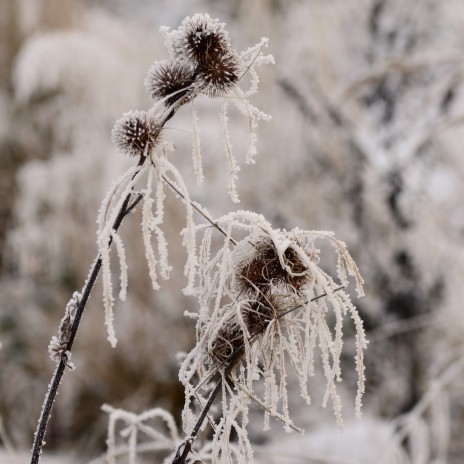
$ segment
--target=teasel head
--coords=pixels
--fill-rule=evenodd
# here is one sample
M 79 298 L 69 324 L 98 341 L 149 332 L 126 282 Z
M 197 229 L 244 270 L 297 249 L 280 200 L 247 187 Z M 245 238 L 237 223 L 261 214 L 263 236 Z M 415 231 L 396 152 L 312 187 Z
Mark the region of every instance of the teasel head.
M 186 103 L 195 96 L 191 90 L 193 84 L 195 80 L 196 73 L 191 64 L 183 60 L 170 59 L 154 63 L 150 69 L 145 81 L 145 87 L 153 100 L 165 99 L 166 106 L 170 106 L 180 100 L 186 100 L 182 103 Z
M 208 357 L 211 363 L 216 367 L 220 369 L 225 369 L 230 368 L 240 360 L 244 352 L 244 336 L 243 331 L 236 319 L 237 318 L 233 318 L 223 324 L 216 333 L 213 340 L 208 346 Z
M 242 258 L 239 258 L 236 265 L 235 278 L 236 289 L 239 294 L 255 294 L 258 292 L 267 294 L 271 286 L 286 285 L 298 290 L 311 279 L 311 274 L 307 267 L 295 249 L 289 244 L 285 250 L 281 252 L 282 262 L 279 256 L 279 253 L 273 240 L 269 237 L 261 236 L 258 240 L 245 242 L 247 249 Z
M 210 97 L 218 97 L 226 94 L 236 85 L 239 79 L 240 66 L 239 57 L 233 52 L 232 52 L 219 56 L 218 55 L 214 61 L 207 61 L 199 65 L 198 70 L 198 86 L 200 91 Z
M 278 296 L 271 293 L 267 293 L 260 292 L 255 300 L 251 300 L 244 305 L 241 310 L 242 318 L 249 334 L 252 337 L 263 334 L 267 329 L 272 320 L 274 320 L 282 316 L 287 309 L 283 303 L 283 299 Z
M 186 58 L 196 65 L 201 65 L 207 63 L 213 63 L 217 62 L 218 58 L 230 52 L 230 42 L 224 23 L 220 23 L 218 19 L 213 19 L 207 14 L 197 14 L 193 16 L 185 18 L 178 29 L 174 42 L 174 49 L 175 53 Z
M 154 118 L 150 116 L 144 111 L 131 111 L 125 113 L 115 124 L 112 131 L 112 140 L 119 150 L 124 153 L 133 156 L 147 156 L 160 140 L 162 127 Z

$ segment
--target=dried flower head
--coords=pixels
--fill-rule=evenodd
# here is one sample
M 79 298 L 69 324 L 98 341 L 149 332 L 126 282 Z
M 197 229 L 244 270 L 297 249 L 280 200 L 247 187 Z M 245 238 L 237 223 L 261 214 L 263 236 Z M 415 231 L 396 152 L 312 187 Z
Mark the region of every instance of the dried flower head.
M 255 242 L 244 242 L 243 246 L 246 247 L 246 250 L 236 250 L 239 254 L 243 255 L 243 259 L 239 259 L 235 277 L 237 289 L 239 293 L 246 293 L 259 291 L 266 292 L 268 287 L 272 285 L 277 286 L 281 284 L 286 284 L 296 289 L 300 288 L 310 280 L 311 274 L 307 267 L 302 261 L 296 250 L 291 246 L 298 244 L 294 241 L 289 241 L 284 251 L 279 255 L 275 243 L 268 237 L 261 237 Z
M 193 95 L 188 95 L 188 91 L 195 79 L 195 72 L 191 65 L 185 61 L 181 60 L 163 60 L 152 65 L 145 81 L 145 86 L 149 94 L 154 100 L 166 98 L 166 105 L 171 106 L 177 101 L 186 97 L 185 102 L 186 104 Z
M 185 18 L 179 27 L 174 37 L 173 45 L 175 53 L 179 56 L 185 57 L 190 60 L 195 64 L 199 65 L 207 63 L 214 63 L 221 57 L 230 52 L 230 42 L 224 23 L 220 23 L 218 19 L 213 19 L 207 14 L 197 14 L 193 16 Z
M 240 66 L 238 57 L 233 52 L 216 57 L 215 61 L 207 61 L 199 66 L 198 71 L 198 79 L 200 91 L 211 97 L 217 97 L 226 94 L 231 88 L 235 86 L 239 79 Z
M 119 150 L 131 156 L 147 156 L 160 139 L 161 127 L 157 122 L 144 111 L 131 111 L 125 113 L 115 124 L 112 131 L 112 140 Z
M 232 368 L 243 356 L 245 348 L 245 336 L 250 340 L 264 333 L 272 320 L 279 318 L 288 309 L 283 305 L 283 301 L 276 295 L 270 294 L 266 295 L 262 293 L 255 299 L 247 300 L 240 305 L 240 315 L 243 323 L 241 324 L 236 311 L 236 305 L 228 305 L 224 312 L 230 311 L 231 317 L 222 323 L 218 324 L 219 328 L 212 338 L 207 347 L 207 355 L 209 359 L 216 368 Z
M 288 309 L 283 305 L 283 301 L 276 295 L 272 294 L 265 294 L 263 293 L 258 295 L 257 299 L 251 300 L 243 306 L 241 313 L 243 320 L 249 334 L 252 336 L 260 335 L 264 333 L 272 320 L 278 318 Z
M 221 326 L 212 341 L 208 346 L 207 352 L 210 362 L 218 368 L 225 368 L 229 367 L 231 358 L 234 354 L 239 354 L 239 351 L 243 349 L 244 343 L 243 331 L 235 318 L 233 318 Z M 240 356 L 234 357 L 234 363 L 240 359 Z

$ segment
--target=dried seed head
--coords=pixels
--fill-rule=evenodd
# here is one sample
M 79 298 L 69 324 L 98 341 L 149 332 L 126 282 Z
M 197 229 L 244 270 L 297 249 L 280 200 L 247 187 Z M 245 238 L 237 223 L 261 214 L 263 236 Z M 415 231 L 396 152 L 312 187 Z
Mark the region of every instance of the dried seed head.
M 243 307 L 242 314 L 243 319 L 249 333 L 252 336 L 261 334 L 265 332 L 270 322 L 281 314 L 287 309 L 282 305 L 282 301 L 275 295 L 269 294 L 268 295 L 260 294 L 257 300 L 252 301 Z
M 229 363 L 232 355 L 235 353 L 239 353 L 243 345 L 244 340 L 241 328 L 235 320 L 232 320 L 226 324 L 219 330 L 208 351 L 208 355 L 213 365 L 220 368 L 225 368 L 229 367 Z M 238 361 L 241 356 L 239 355 L 234 359 L 234 363 Z
M 180 60 L 165 60 L 155 63 L 150 69 L 147 77 L 145 80 L 145 85 L 148 92 L 154 100 L 166 98 L 166 105 L 170 106 L 179 100 L 185 97 L 189 100 L 188 90 L 195 80 L 195 74 L 191 65 L 184 61 Z
M 207 62 L 200 65 L 198 69 L 198 79 L 200 91 L 211 97 L 217 97 L 225 94 L 236 84 L 239 79 L 239 72 L 240 70 L 239 59 L 233 52 L 216 57 L 215 61 Z
M 177 55 L 183 56 L 190 60 L 197 65 L 216 62 L 218 58 L 230 52 L 230 43 L 227 32 L 224 27 L 225 23 L 220 23 L 218 19 L 213 19 L 207 14 L 197 14 L 193 16 L 185 18 L 178 29 L 174 42 L 174 48 Z
M 300 258 L 297 253 L 293 248 L 289 247 L 283 252 L 283 259 L 290 272 L 282 265 L 275 245 L 269 237 L 252 244 L 250 251 L 252 257 L 247 257 L 237 264 L 235 280 L 239 294 L 259 291 L 266 294 L 269 286 L 274 285 L 285 284 L 298 289 L 310 280 L 310 272 Z
M 146 112 L 142 111 L 131 111 L 124 114 L 115 124 L 112 131 L 112 140 L 119 150 L 131 156 L 146 156 L 160 140 L 161 126 L 152 118 L 148 116 Z

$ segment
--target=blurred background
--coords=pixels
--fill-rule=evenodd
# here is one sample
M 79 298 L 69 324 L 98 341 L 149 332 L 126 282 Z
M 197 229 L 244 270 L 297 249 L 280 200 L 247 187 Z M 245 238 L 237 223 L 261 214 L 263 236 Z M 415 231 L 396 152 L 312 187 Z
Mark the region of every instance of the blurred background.
M 277 65 L 260 68 L 260 91 L 252 101 L 273 118 L 269 123 L 260 123 L 257 164 L 244 165 L 248 122 L 230 111 L 232 142 L 242 166 L 239 182 L 240 207 L 264 214 L 276 227 L 333 230 L 348 246 L 366 282 L 366 297 L 357 301 L 370 342 L 366 355 L 367 381 L 363 420 L 352 419 L 356 382 L 353 339 L 345 339 L 344 380 L 340 387 L 345 409 L 345 430 L 340 433 L 330 412 L 319 407 L 325 382 L 322 376 L 312 379 L 313 406 L 304 409 L 296 395 L 292 406 L 296 423 L 306 428 L 306 436 L 286 435 L 277 422 L 266 435 L 259 417 L 250 424 L 258 461 L 275 462 L 361 464 L 379 462 L 429 464 L 464 462 L 464 155 L 464 75 L 464 4 L 459 0 L 194 0 L 186 3 L 180 0 L 1 0 L 0 13 L 0 443 L 6 451 L 0 462 L 14 462 L 14 454 L 30 448 L 45 391 L 54 368 L 46 349 L 73 291 L 81 289 L 96 251 L 96 218 L 99 205 L 110 185 L 133 161 L 117 153 L 109 140 L 113 123 L 124 111 L 149 108 L 151 102 L 142 84 L 151 62 L 168 57 L 159 30 L 163 24 L 175 29 L 185 16 L 204 11 L 226 22 L 234 49 L 243 50 L 267 36 Z M 137 213 L 126 220 L 122 231 L 129 263 L 128 301 L 116 303 L 117 348 L 112 350 L 106 340 L 100 286 L 93 293 L 73 350 L 76 371 L 66 374 L 50 423 L 46 450 L 69 455 L 56 462 L 83 462 L 104 452 L 108 416 L 100 410 L 103 403 L 137 412 L 160 405 L 177 416 L 183 404 L 176 353 L 192 349 L 195 336 L 193 324 L 182 315 L 185 310 L 195 310 L 194 302 L 182 295 L 184 254 L 179 237 L 184 218 L 181 204 L 169 196 L 166 225 L 172 263 L 177 270 L 158 293 L 153 292 L 148 279 Z M 205 99 L 196 102 L 207 182 L 199 188 L 195 183 L 191 160 L 191 110 L 186 108 L 174 118 L 164 136 L 176 142 L 177 151 L 170 156 L 190 186 L 192 196 L 217 216 L 236 209 L 226 195 L 226 162 L 219 119 L 220 103 Z

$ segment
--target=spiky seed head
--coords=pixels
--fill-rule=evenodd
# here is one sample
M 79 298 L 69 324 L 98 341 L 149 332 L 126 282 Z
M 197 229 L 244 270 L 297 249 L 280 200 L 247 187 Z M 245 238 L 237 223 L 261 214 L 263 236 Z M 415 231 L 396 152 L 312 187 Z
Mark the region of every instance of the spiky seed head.
M 187 96 L 187 100 L 189 99 L 188 92 L 195 79 L 195 72 L 192 65 L 183 60 L 177 60 L 171 59 L 154 63 L 150 69 L 148 75 L 145 80 L 145 86 L 147 91 L 154 100 L 170 97 L 165 100 L 166 105 L 170 106 L 179 100 Z
M 250 251 L 251 255 L 238 263 L 236 268 L 235 279 L 238 293 L 256 293 L 256 291 L 267 294 L 271 285 L 276 285 L 285 284 L 298 290 L 306 283 L 310 280 L 310 272 L 300 258 L 297 252 L 289 245 L 283 253 L 283 260 L 290 272 L 281 263 L 278 252 L 274 243 L 269 237 L 265 237 L 252 244 Z
M 198 66 L 198 81 L 200 91 L 211 97 L 216 97 L 224 95 L 235 86 L 239 79 L 240 66 L 238 57 L 235 53 L 231 52 L 221 56 L 217 56 L 214 62 L 205 62 Z
M 151 117 L 144 111 L 131 111 L 125 113 L 115 124 L 112 131 L 112 140 L 119 150 L 124 153 L 133 156 L 145 156 L 150 153 L 153 148 L 160 141 L 161 126 Z
M 185 57 L 197 65 L 216 62 L 218 58 L 230 52 L 230 42 L 224 23 L 220 23 L 218 19 L 213 19 L 207 14 L 197 14 L 193 16 L 185 18 L 178 29 L 174 39 L 174 47 L 176 55 Z

